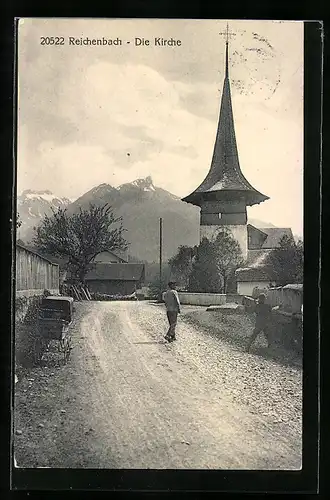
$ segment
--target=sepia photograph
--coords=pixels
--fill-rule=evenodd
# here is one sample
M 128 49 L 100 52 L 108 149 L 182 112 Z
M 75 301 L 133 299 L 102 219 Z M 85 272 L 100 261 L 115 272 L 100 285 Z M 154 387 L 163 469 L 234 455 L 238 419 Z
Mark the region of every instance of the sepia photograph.
M 304 208 L 303 203 L 304 155 L 304 21 L 255 20 L 23 18 L 17 21 L 17 110 L 16 235 L 15 247 L 13 460 L 15 468 L 219 470 L 297 471 L 302 469 Z

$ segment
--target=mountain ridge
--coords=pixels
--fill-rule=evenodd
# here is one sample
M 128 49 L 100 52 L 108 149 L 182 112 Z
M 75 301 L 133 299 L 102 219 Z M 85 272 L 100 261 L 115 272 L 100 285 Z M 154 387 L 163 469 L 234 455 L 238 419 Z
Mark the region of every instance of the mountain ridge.
M 37 226 L 45 215 L 50 215 L 53 209 L 60 207 L 67 209 L 69 213 L 73 213 L 82 208 L 88 208 L 89 204 L 101 205 L 107 203 L 112 207 L 116 217 L 121 217 L 125 231 L 125 237 L 129 243 L 129 253 L 138 259 L 150 262 L 158 261 L 159 255 L 159 219 L 163 218 L 163 257 L 165 261 L 175 254 L 180 245 L 194 246 L 199 243 L 199 208 L 184 202 L 177 196 L 153 184 L 152 178 L 148 176 L 116 187 L 103 183 L 92 188 L 74 201 L 56 196 L 49 191 L 37 191 L 27 190 L 17 197 L 18 210 L 23 225 L 17 230 L 17 237 L 25 241 L 31 241 L 34 232 L 33 227 Z M 248 223 L 252 224 L 258 227 L 275 227 L 275 225 L 254 219 L 249 219 Z

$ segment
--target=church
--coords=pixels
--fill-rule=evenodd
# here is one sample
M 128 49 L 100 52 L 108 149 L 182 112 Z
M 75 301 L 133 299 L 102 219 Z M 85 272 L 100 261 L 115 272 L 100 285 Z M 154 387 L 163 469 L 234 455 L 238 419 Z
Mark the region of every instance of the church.
M 246 264 L 245 269 L 238 269 L 236 273 L 237 285 L 237 292 L 248 295 L 252 295 L 252 289 L 256 286 L 270 287 L 274 284 L 262 267 L 269 252 L 277 246 L 284 235 L 292 237 L 291 228 L 265 228 L 259 229 L 247 223 L 247 207 L 259 204 L 269 199 L 250 184 L 241 171 L 237 146 L 232 105 L 229 73 L 228 38 L 228 26 L 225 50 L 225 73 L 219 118 L 213 154 L 210 169 L 203 182 L 190 194 L 181 200 L 200 207 L 200 241 L 204 238 L 213 239 L 221 228 L 227 228 L 239 244 Z

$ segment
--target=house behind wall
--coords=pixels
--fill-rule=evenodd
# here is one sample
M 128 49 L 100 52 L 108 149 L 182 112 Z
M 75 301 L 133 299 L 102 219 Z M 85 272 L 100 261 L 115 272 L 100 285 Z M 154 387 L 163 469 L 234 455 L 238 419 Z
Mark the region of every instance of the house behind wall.
M 101 263 L 96 263 L 92 269 L 87 274 L 85 278 L 88 287 L 91 293 L 100 293 L 110 295 L 130 295 L 139 289 L 140 289 L 145 280 L 145 268 L 144 264 L 118 263 L 109 264 Z

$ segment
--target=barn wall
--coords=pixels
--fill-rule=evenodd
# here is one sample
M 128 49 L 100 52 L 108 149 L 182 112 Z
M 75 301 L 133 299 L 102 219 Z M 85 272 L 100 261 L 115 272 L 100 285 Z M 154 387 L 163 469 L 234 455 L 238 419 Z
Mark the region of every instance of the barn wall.
M 16 289 L 15 306 L 15 327 L 14 331 L 15 347 L 15 364 L 24 365 L 31 363 L 31 351 L 34 340 L 34 336 L 37 330 L 37 320 L 38 310 L 43 292 L 46 289 L 55 294 L 59 294 L 59 266 L 24 248 L 16 245 L 16 266 L 15 285 Z
M 58 293 L 59 289 L 59 266 L 48 261 L 24 248 L 17 246 L 16 249 L 16 296 L 32 296 L 42 294 L 43 290 L 47 289 L 53 293 Z

